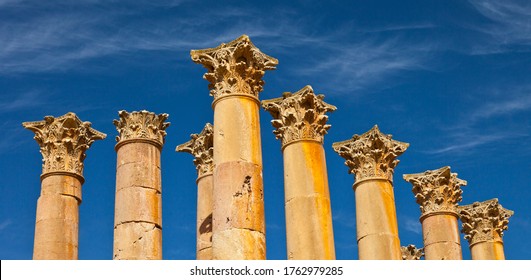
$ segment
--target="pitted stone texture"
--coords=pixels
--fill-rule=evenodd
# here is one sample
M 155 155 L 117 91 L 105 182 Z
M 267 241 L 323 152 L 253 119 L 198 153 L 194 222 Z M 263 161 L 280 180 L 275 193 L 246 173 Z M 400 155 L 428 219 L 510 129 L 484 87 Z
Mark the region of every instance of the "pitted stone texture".
M 316 95 L 309 85 L 294 93 L 287 92 L 281 97 L 262 101 L 262 105 L 264 109 L 270 112 L 273 117 L 272 124 L 276 129 L 273 133 L 275 134 L 276 138 L 281 140 L 283 148 L 290 143 L 300 140 L 311 140 L 323 144 L 324 136 L 332 125 L 327 124 L 328 117 L 325 113 L 335 111 L 337 108 L 323 101 L 324 97 L 322 94 Z
M 265 233 L 244 229 L 234 228 L 218 231 L 213 237 L 213 260 L 265 260 L 266 258 Z
M 367 180 L 358 184 L 355 189 L 356 211 L 357 235 L 359 255 L 359 259 L 386 259 L 401 260 L 401 253 L 396 214 L 394 194 L 393 188 L 391 184 L 388 180 Z
M 462 260 L 462 252 L 458 227 L 458 222 L 456 217 L 452 215 L 431 215 L 422 220 L 422 225 L 424 245 L 425 260 Z
M 203 76 L 209 83 L 210 95 L 216 99 L 233 94 L 244 94 L 252 97 L 258 99 L 258 95 L 262 90 L 264 83 L 262 78 L 266 70 L 274 70 L 279 61 L 263 53 L 253 44 L 247 35 L 243 35 L 232 42 L 221 44 L 219 47 L 200 50 L 192 50 L 190 54 L 193 61 L 202 65 L 209 71 Z
M 198 260 L 212 260 L 212 231 L 213 227 L 212 223 L 213 213 L 213 175 L 211 174 L 200 178 L 197 182 L 198 188 L 197 215 L 197 256 L 196 256 Z
M 285 205 L 286 211 L 286 226 L 288 259 L 335 259 L 334 237 L 333 233 L 332 218 L 325 154 L 320 143 L 303 141 L 294 143 L 286 147 L 283 152 L 284 156 Z
M 115 236 L 119 236 L 121 238 L 114 238 L 114 254 L 113 259 L 118 260 L 158 260 L 162 259 L 162 230 L 154 224 L 142 222 L 130 222 L 128 223 L 122 224 L 116 227 L 114 231 Z
M 214 199 L 214 211 L 213 228 L 217 231 L 221 231 L 233 228 L 253 230 L 265 233 L 262 175 L 261 167 L 251 163 L 239 162 L 228 162 L 217 165 L 214 174 L 214 193 L 218 194 Z

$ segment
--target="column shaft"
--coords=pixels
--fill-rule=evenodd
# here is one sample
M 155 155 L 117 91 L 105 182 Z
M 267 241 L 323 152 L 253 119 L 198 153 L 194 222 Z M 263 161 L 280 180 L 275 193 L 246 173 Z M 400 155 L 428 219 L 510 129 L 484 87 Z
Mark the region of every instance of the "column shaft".
M 422 225 L 424 244 L 425 260 L 462 260 L 462 253 L 457 217 L 453 215 L 436 214 L 427 217 L 422 220 Z
M 162 259 L 162 222 L 161 189 L 160 148 L 148 142 L 135 142 L 131 141 L 117 147 L 117 163 L 116 186 L 114 241 L 114 259 Z
M 262 162 L 258 102 L 252 98 L 235 95 L 219 99 L 215 102 L 214 125 L 214 181 L 213 238 L 212 242 L 214 259 L 265 259 L 265 229 L 263 195 Z
M 69 260 L 78 259 L 78 235 L 79 213 L 79 205 L 81 202 L 81 189 L 82 183 L 78 178 L 66 175 L 51 175 L 42 179 L 41 186 L 41 194 L 38 200 L 37 207 L 33 259 L 37 260 L 42 259 Z
M 397 260 L 402 260 L 400 243 L 398 235 L 398 230 L 395 205 L 394 193 L 392 184 L 386 180 L 369 179 L 360 182 L 355 185 L 356 217 L 357 231 L 358 253 L 360 260 L 382 260 L 386 259 Z
M 288 145 L 283 149 L 284 165 L 285 197 L 286 225 L 288 259 L 335 259 L 335 252 L 330 199 L 325 154 L 322 144 L 312 141 L 299 141 Z
M 197 181 L 198 192 L 197 209 L 197 249 L 196 256 L 197 260 L 210 260 L 213 258 L 212 253 L 212 226 L 213 196 L 213 176 L 211 173 L 200 177 Z
M 472 260 L 505 260 L 503 242 L 496 240 L 490 240 L 492 241 L 487 241 L 474 244 L 470 248 Z

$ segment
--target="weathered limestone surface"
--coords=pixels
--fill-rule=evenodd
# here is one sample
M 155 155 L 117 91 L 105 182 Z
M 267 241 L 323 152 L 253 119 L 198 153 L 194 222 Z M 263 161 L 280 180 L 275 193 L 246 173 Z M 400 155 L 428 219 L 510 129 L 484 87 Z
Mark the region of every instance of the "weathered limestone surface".
M 214 183 L 213 235 L 212 239 L 213 259 L 265 259 L 265 230 L 263 196 L 262 166 L 258 95 L 264 84 L 262 78 L 266 70 L 273 70 L 278 63 L 277 59 L 267 56 L 255 47 L 247 36 L 244 35 L 234 41 L 209 49 L 191 51 L 191 57 L 194 62 L 201 64 L 209 71 L 203 77 L 210 82 L 210 93 L 214 98 L 213 106 L 214 110 Z
M 40 147 L 40 151 L 43 157 L 43 172 L 41 176 L 41 193 L 37 203 L 34 248 L 33 259 L 54 259 L 65 260 L 78 258 L 79 205 L 82 199 L 81 188 L 84 181 L 83 174 L 83 162 L 86 156 L 85 152 L 95 140 L 105 139 L 106 135 L 93 129 L 89 122 L 83 122 L 73 113 L 68 113 L 60 117 L 46 116 L 43 121 L 31 122 L 26 122 L 22 125 L 35 133 L 35 139 Z
M 416 248 L 416 246 L 411 244 L 410 245 L 401 247 L 402 256 L 402 260 L 419 260 L 424 256 L 424 252 L 423 248 Z
M 276 128 L 274 132 L 278 139 L 281 139 L 284 159 L 285 201 L 287 242 L 288 259 L 335 259 L 332 219 L 325 153 L 322 146 L 324 135 L 331 126 L 326 124 L 327 119 L 326 112 L 335 111 L 335 107 L 324 102 L 324 95 L 315 95 L 311 87 L 307 86 L 295 93 L 284 93 L 283 97 L 262 101 L 263 107 L 273 115 L 272 125 Z
M 504 208 L 499 204 L 497 199 L 493 199 L 482 202 L 476 202 L 472 204 L 459 207 L 461 220 L 463 227 L 462 232 L 465 233 L 465 237 L 469 242 L 472 258 L 474 260 L 505 260 L 503 245 L 503 231 L 507 230 L 509 219 L 515 212 Z
M 194 156 L 194 163 L 198 172 L 197 185 L 198 189 L 197 202 L 197 220 L 196 233 L 197 237 L 196 256 L 198 260 L 212 260 L 212 223 L 213 201 L 213 128 L 211 124 L 207 123 L 201 133 L 191 135 L 191 140 L 176 147 L 176 151 L 181 152 L 188 152 Z
M 413 191 L 417 202 L 420 206 L 421 212 L 420 220 L 422 224 L 425 256 L 426 260 L 462 260 L 462 254 L 457 220 L 458 214 L 457 206 L 462 197 L 462 193 L 461 186 L 466 185 L 466 181 L 457 178 L 457 174 L 450 171 L 450 167 L 447 166 L 439 169 L 427 171 L 423 173 L 413 174 L 407 174 L 403 176 L 405 180 L 413 184 Z
M 148 111 L 133 112 L 119 111 L 120 119 L 113 121 L 119 133 L 116 146 L 117 158 L 115 216 L 114 239 L 114 251 L 113 258 L 121 260 L 149 260 L 162 258 L 162 214 L 160 153 L 164 143 L 165 129 L 170 125 L 164 121 L 168 118 L 167 114 L 156 115 Z
M 360 136 L 356 135 L 351 139 L 333 144 L 334 150 L 346 160 L 345 164 L 349 167 L 349 173 L 355 173 L 355 183 L 353 187 L 355 192 L 357 232 L 359 259 L 384 259 L 401 260 L 402 256 L 398 232 L 394 194 L 392 182 L 394 170 L 400 160 L 395 159 L 406 150 L 410 144 L 392 140 L 390 135 L 382 134 L 376 125 L 372 129 Z

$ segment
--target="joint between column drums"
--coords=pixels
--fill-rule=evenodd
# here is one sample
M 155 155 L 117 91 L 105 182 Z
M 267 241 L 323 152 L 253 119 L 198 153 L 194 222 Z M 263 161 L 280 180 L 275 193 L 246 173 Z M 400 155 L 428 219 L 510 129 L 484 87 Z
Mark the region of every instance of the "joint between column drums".
M 51 171 L 53 172 L 49 172 L 41 174 L 40 178 L 41 182 L 46 178 L 52 176 L 56 175 L 63 176 L 68 176 L 73 177 L 79 180 L 81 184 L 84 184 L 85 180 L 83 176 L 79 174 L 71 172 L 63 171 Z
M 456 217 L 458 220 L 459 216 L 456 212 L 448 211 L 438 211 L 436 212 L 431 212 L 424 214 L 420 216 L 419 220 L 421 223 L 427 218 L 432 216 L 441 215 L 448 215 Z
M 162 151 L 163 144 L 158 141 L 152 139 L 142 138 L 132 138 L 134 139 L 129 139 L 123 140 L 119 142 L 115 145 L 115 151 L 118 151 L 119 148 L 127 144 L 134 143 L 144 143 L 151 144 L 155 146 L 160 150 L 158 151 Z
M 384 181 L 388 182 L 392 185 L 393 182 L 387 178 L 383 177 L 369 177 L 371 178 L 366 178 L 355 182 L 353 185 L 354 192 L 356 190 L 357 186 L 361 184 L 362 183 L 369 181 Z
M 260 106 L 260 100 L 256 97 L 252 95 L 246 94 L 229 94 L 216 98 L 212 103 L 212 108 L 214 109 L 217 103 L 225 99 L 236 98 L 240 98 L 249 99 L 253 101 L 259 106 Z
M 322 145 L 323 143 L 322 141 L 311 138 L 300 138 L 302 139 L 298 139 L 290 141 L 282 145 L 281 149 L 282 153 L 286 147 L 292 144 L 305 141 L 310 142 L 314 142 Z
M 213 172 L 209 172 L 204 174 L 203 174 L 197 177 L 196 182 L 196 184 L 202 179 L 208 176 L 213 176 Z

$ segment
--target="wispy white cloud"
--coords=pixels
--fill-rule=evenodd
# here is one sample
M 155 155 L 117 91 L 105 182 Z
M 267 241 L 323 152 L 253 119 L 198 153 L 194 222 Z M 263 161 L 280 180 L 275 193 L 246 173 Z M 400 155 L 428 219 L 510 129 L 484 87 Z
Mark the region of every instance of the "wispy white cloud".
M 73 7 L 57 9 L 53 12 L 43 13 L 21 20 L 5 20 L 0 27 L 0 74 L 8 75 L 20 73 L 66 71 L 73 69 L 84 69 L 84 62 L 103 57 L 111 57 L 115 59 L 142 51 L 164 51 L 181 52 L 204 47 L 211 47 L 231 40 L 246 32 L 254 40 L 267 43 L 267 49 L 301 61 L 288 71 L 292 76 L 309 78 L 323 84 L 324 88 L 333 89 L 331 93 L 348 93 L 365 88 L 404 72 L 428 67 L 431 48 L 428 44 L 412 44 L 409 40 L 396 36 L 391 39 L 379 40 L 378 33 L 434 27 L 428 23 L 391 26 L 379 28 L 361 28 L 349 22 L 324 35 L 315 35 L 314 28 L 317 23 L 312 19 L 293 16 L 293 12 L 287 10 L 277 11 L 269 17 L 260 16 L 261 12 L 248 8 L 213 9 L 201 11 L 201 16 L 185 16 L 177 18 L 161 17 L 149 17 L 149 12 L 140 13 L 139 5 L 150 6 L 149 2 L 142 2 L 133 8 L 128 4 L 119 9 L 113 9 L 105 1 L 90 1 L 86 0 L 82 9 Z M 182 5 L 180 1 L 165 1 L 162 5 Z M 51 8 L 53 4 L 39 4 Z
M 485 99 L 491 101 L 486 101 L 480 100 L 476 101 L 479 105 L 473 109 L 463 113 L 463 117 L 458 119 L 458 123 L 452 126 L 442 128 L 447 138 L 442 147 L 437 147 L 425 152 L 431 154 L 443 154 L 449 152 L 472 153 L 478 148 L 490 143 L 502 142 L 512 139 L 531 137 L 531 129 L 526 122 L 514 123 L 511 128 L 506 124 L 499 125 L 500 119 L 522 114 L 531 115 L 531 86 L 517 87 L 507 88 L 503 90 L 492 90 L 484 95 L 491 97 Z
M 9 113 L 15 111 L 32 108 L 43 105 L 45 102 L 41 95 L 43 95 L 40 91 L 32 90 L 34 91 L 29 91 L 22 93 L 18 95 L 10 95 L 14 99 L 10 99 L 4 98 L 0 99 L 0 108 L 2 108 L 2 113 Z
M 422 228 L 420 222 L 416 219 L 412 218 L 408 216 L 403 216 L 405 217 L 401 217 L 400 222 L 401 220 L 401 224 L 405 230 L 419 235 L 422 234 Z
M 478 31 L 490 37 L 489 44 L 476 45 L 474 49 L 475 54 L 481 54 L 501 52 L 505 52 L 513 45 L 531 46 L 531 2 L 527 0 L 509 0 L 505 1 L 489 0 L 468 0 L 479 13 L 491 22 L 480 25 L 469 25 L 468 28 Z

